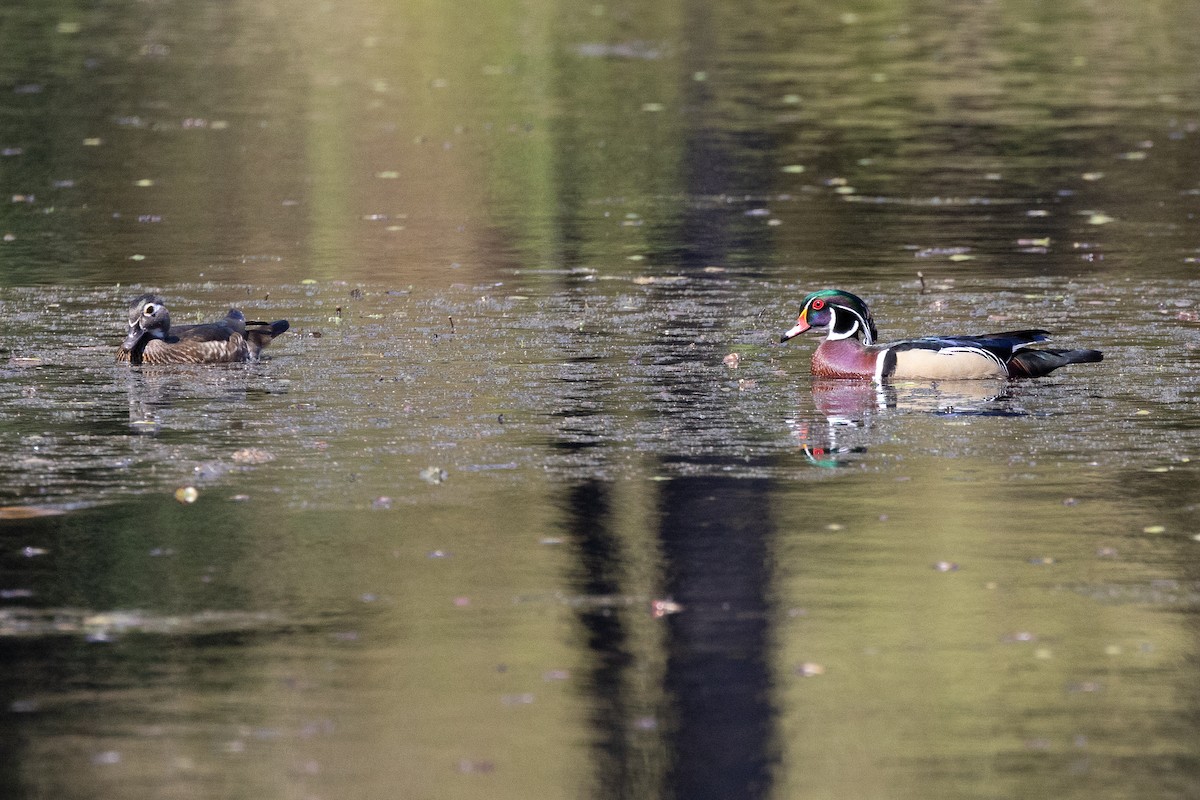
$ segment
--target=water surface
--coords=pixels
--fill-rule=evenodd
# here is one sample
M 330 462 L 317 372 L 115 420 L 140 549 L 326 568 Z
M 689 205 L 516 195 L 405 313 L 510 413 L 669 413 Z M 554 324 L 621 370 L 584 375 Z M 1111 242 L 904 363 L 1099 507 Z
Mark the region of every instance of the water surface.
M 282 1 L 241 6 L 115 3 L 82 11 L 24 3 L 0 11 L 0 453 L 1 782 L 6 797 L 845 797 L 1194 796 L 1197 465 L 1197 123 L 1195 12 L 1168 4 L 1087 4 L 761 5 L 485 4 L 470 20 L 448 19 L 436 4 L 304 6 Z M 811 380 L 806 368 L 817 334 L 777 345 L 805 293 L 830 286 L 868 298 L 884 338 L 1046 326 L 1062 345 L 1102 348 L 1107 359 L 1034 382 L 873 386 Z M 235 304 L 253 318 L 289 318 L 292 328 L 256 365 L 135 370 L 112 363 L 129 298 L 158 290 L 180 323 L 216 317 Z

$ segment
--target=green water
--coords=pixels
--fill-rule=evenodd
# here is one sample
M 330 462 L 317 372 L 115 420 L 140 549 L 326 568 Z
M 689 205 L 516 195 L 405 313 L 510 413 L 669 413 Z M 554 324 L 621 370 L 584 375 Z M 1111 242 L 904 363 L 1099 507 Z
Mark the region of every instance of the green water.
M 481 4 L 465 17 L 433 3 L 10 5 L 0 12 L 0 796 L 16 798 L 1190 797 L 1196 795 L 1197 460 L 1200 454 L 1197 126 L 1198 11 L 1176 4 L 901 3 L 825 4 Z M 883 339 L 1047 326 L 1061 345 L 1100 348 L 1106 357 L 1035 382 L 873 386 L 812 380 L 806 370 L 817 334 L 777 345 L 809 290 L 842 287 L 869 299 Z M 132 369 L 112 363 L 129 298 L 157 290 L 180 323 L 216 318 L 231 306 L 292 324 L 261 363 L 212 368 Z

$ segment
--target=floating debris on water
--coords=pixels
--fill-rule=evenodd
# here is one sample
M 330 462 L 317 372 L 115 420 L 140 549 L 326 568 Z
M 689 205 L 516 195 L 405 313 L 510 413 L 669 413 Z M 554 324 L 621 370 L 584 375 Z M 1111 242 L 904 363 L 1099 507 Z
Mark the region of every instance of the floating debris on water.
M 174 496 L 177 501 L 183 504 L 192 504 L 198 499 L 199 493 L 195 487 L 190 486 L 180 488 L 175 491 Z
M 444 469 L 434 466 L 430 466 L 420 470 L 419 477 L 424 481 L 431 484 L 440 484 L 448 480 L 448 472 Z
M 30 519 L 39 517 L 60 515 L 65 513 L 62 509 L 45 507 L 40 507 L 21 505 L 14 505 L 12 506 L 0 506 L 0 520 Z
M 651 602 L 652 617 L 659 618 L 669 615 L 679 613 L 683 610 L 683 606 L 675 601 L 668 599 L 656 599 Z
M 263 464 L 275 460 L 275 456 L 269 451 L 257 448 L 245 448 L 235 451 L 231 456 L 233 461 L 240 464 Z

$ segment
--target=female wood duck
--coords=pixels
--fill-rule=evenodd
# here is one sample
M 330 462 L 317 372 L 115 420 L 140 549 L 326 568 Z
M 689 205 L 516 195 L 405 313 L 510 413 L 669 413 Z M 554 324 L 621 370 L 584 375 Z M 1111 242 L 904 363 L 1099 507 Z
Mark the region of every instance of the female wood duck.
M 812 358 L 811 373 L 817 377 L 871 379 L 881 383 L 888 379 L 947 380 L 1043 376 L 1066 364 L 1100 362 L 1103 354 L 1095 350 L 1026 349 L 1031 345 L 1049 339 L 1049 331 L 1037 329 L 1013 331 L 973 336 L 928 337 L 885 344 L 876 344 L 878 334 L 867 304 L 860 298 L 848 292 L 837 290 L 822 290 L 808 295 L 804 300 L 796 325 L 781 336 L 781 343 L 814 328 L 828 328 L 826 339 L 818 346 Z
M 285 319 L 273 322 L 247 322 L 243 313 L 237 309 L 231 309 L 223 319 L 209 323 L 172 327 L 168 309 L 160 298 L 152 294 L 143 294 L 133 300 L 129 307 L 127 336 L 117 353 L 116 360 L 134 365 L 195 364 L 240 362 L 257 359 L 261 351 L 277 336 L 288 330 L 289 324 Z

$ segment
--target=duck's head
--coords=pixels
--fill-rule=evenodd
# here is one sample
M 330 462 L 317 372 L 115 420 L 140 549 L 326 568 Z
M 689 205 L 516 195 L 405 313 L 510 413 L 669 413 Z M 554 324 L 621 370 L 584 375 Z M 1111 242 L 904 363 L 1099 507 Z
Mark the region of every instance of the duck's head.
M 122 347 L 128 351 L 132 350 L 144 336 L 162 339 L 168 337 L 170 326 L 170 317 L 168 309 L 160 298 L 152 294 L 143 294 L 133 300 L 129 306 L 127 336 Z
M 846 291 L 826 289 L 809 294 L 804 300 L 795 326 L 781 335 L 781 343 L 814 328 L 828 328 L 827 340 L 843 339 L 861 335 L 866 344 L 874 344 L 878 335 L 868 307 L 864 300 Z

